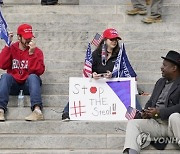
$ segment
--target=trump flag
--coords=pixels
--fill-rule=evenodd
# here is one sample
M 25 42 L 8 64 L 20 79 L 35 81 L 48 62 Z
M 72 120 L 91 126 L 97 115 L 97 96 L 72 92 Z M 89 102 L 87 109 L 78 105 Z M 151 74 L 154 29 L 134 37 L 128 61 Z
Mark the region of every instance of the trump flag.
M 120 48 L 118 56 L 115 62 L 114 67 L 112 73 L 112 77 L 135 77 L 137 76 L 130 63 L 126 54 L 126 52 L 125 47 L 123 42 Z
M 9 45 L 10 45 L 10 41 L 8 36 L 7 25 L 7 24 L 2 15 L 1 9 L 0 11 L 0 38 L 4 40 L 5 40 L 6 44 Z

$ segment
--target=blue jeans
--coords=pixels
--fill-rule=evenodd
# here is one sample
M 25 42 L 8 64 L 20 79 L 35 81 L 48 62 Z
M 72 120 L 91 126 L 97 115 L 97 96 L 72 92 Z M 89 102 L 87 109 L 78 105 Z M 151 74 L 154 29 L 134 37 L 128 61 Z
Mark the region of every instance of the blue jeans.
M 142 108 L 140 104 L 138 99 L 137 98 L 136 96 L 136 109 L 140 111 L 142 111 Z M 68 102 L 63 111 L 64 112 L 69 112 L 69 102 Z
M 9 95 L 18 95 L 20 90 L 23 90 L 24 95 L 30 95 L 31 108 L 33 112 L 35 106 L 37 105 L 38 106 L 41 108 L 42 108 L 41 88 L 42 82 L 40 78 L 40 77 L 35 74 L 30 74 L 28 78 L 27 79 L 24 84 L 20 84 L 16 82 L 16 81 L 13 77 L 13 76 L 7 73 L 6 73 L 2 75 L 0 81 L 0 108 L 4 109 L 4 111 L 7 111 L 7 107 L 9 99 Z
M 69 101 L 64 108 L 63 112 L 66 113 L 64 112 L 69 112 Z

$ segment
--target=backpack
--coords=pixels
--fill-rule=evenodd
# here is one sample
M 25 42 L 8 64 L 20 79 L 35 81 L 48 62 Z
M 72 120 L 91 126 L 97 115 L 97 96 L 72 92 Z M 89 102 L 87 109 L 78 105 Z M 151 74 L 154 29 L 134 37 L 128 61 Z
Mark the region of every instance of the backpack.
M 41 4 L 44 5 L 54 5 L 58 3 L 58 0 L 41 0 Z

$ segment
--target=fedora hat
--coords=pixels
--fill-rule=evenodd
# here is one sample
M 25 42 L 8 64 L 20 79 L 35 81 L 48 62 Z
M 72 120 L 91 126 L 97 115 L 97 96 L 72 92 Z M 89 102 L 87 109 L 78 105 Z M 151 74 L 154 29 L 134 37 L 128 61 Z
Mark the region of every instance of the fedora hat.
M 175 64 L 180 67 L 180 53 L 179 53 L 175 51 L 171 50 L 167 53 L 166 57 L 160 57 L 171 62 Z

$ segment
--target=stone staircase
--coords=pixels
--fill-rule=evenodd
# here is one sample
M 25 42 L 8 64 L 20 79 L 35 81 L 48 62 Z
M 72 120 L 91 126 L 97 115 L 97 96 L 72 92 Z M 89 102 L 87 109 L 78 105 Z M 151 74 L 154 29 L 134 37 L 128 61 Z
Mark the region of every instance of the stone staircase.
M 160 57 L 165 55 L 170 49 L 177 50 L 180 48 L 179 40 L 180 38 L 180 20 L 179 16 L 180 10 L 180 1 L 174 0 L 164 0 L 163 15 L 163 23 L 154 24 L 150 25 L 146 25 L 140 22 L 142 17 L 138 16 L 132 17 L 126 15 L 125 10 L 131 7 L 130 0 L 65 0 L 59 0 L 60 5 L 52 6 L 40 6 L 40 0 L 4 0 L 5 5 L 3 6 L 2 11 L 11 31 L 15 33 L 18 25 L 25 22 L 32 24 L 36 36 L 37 44 L 44 52 L 46 68 L 46 72 L 42 76 L 43 83 L 42 92 L 44 107 L 44 111 L 45 121 L 37 122 L 28 122 L 24 121 L 24 117 L 30 113 L 30 105 L 28 95 L 25 99 L 25 108 L 17 108 L 17 97 L 10 96 L 9 109 L 6 122 L 0 124 L 0 154 L 118 154 L 122 153 L 127 121 L 108 122 L 80 121 L 61 122 L 61 112 L 63 108 L 68 101 L 68 78 L 73 76 L 77 77 L 81 77 L 81 73 L 86 49 L 88 41 L 91 41 L 96 32 L 101 33 L 105 29 L 109 27 L 114 27 L 119 31 L 125 43 L 127 54 L 132 64 L 138 75 L 138 85 L 143 91 L 151 93 L 153 86 L 157 79 L 161 76 L 160 72 L 160 68 L 162 61 Z M 169 144 L 165 151 L 157 151 L 151 146 L 141 152 L 147 154 L 155 153 L 158 154 L 179 154 L 178 148 L 174 145 Z M 139 96 L 140 101 L 143 105 L 150 96 Z M 4 47 L 4 42 L 0 40 L 0 48 Z M 0 73 L 5 72 L 1 70 Z

